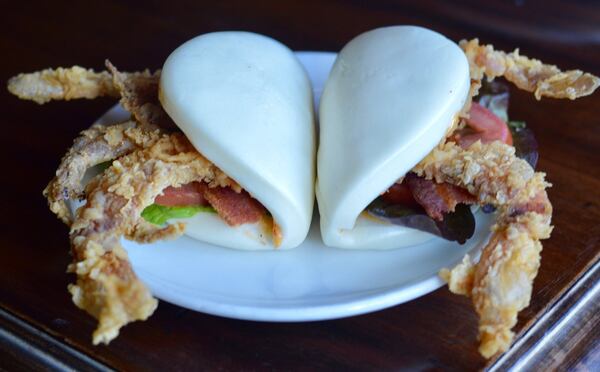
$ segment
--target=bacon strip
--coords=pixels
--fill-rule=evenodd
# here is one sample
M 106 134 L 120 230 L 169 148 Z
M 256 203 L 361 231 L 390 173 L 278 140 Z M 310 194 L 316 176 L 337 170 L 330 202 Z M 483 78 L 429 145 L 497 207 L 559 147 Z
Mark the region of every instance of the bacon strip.
M 415 200 L 410 189 L 406 183 L 402 182 L 397 182 L 394 184 L 384 193 L 381 196 L 386 203 L 391 204 L 401 204 L 409 207 L 412 206 L 417 206 L 419 205 Z
M 204 194 L 209 185 L 204 182 L 193 182 L 177 187 L 170 186 L 163 190 L 162 194 L 156 197 L 154 201 L 157 204 L 164 206 L 176 206 L 199 205 L 206 205 L 207 203 L 204 197 Z
M 425 210 L 428 216 L 436 220 L 441 221 L 444 213 L 453 212 L 457 204 L 462 203 L 471 204 L 476 202 L 476 198 L 465 189 L 448 183 L 436 183 L 432 180 L 428 180 L 413 173 L 408 173 L 404 180 L 411 191 L 414 198 Z
M 264 207 L 244 190 L 238 192 L 230 187 L 210 187 L 206 182 L 193 182 L 177 187 L 169 187 L 164 190 L 162 194 L 156 197 L 154 201 L 156 204 L 168 206 L 203 205 L 210 204 L 223 219 L 231 226 L 235 226 L 247 223 L 254 223 L 259 221 L 261 217 L 265 215 L 266 211 Z
M 264 207 L 256 200 L 251 197 L 247 192 L 243 190 L 239 193 L 228 187 L 215 187 L 213 188 L 207 188 L 204 194 L 204 197 L 223 219 L 231 226 L 235 226 L 247 223 L 253 223 L 257 222 L 265 215 L 266 211 Z

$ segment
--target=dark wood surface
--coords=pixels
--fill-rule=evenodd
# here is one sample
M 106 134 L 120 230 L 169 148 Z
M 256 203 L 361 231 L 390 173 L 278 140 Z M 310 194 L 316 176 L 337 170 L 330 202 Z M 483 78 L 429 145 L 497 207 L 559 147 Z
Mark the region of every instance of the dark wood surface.
M 73 138 L 115 102 L 108 100 L 58 102 L 42 106 L 18 100 L 0 89 L 3 170 L 1 185 L 4 197 L 0 223 L 0 337 L 0 369 L 32 369 L 45 365 L 24 349 L 50 353 L 44 357 L 78 367 L 132 369 L 252 369 L 269 370 L 322 369 L 384 370 L 404 368 L 420 370 L 443 369 L 476 369 L 492 366 L 477 354 L 477 320 L 468 300 L 442 289 L 404 305 L 366 315 L 331 321 L 275 324 L 234 320 L 201 314 L 163 303 L 149 321 L 128 325 L 110 346 L 92 347 L 90 340 L 95 321 L 73 306 L 65 287 L 73 278 L 64 273 L 69 260 L 67 230 L 48 210 L 41 192 Z M 187 39 L 208 31 L 238 29 L 268 34 L 297 50 L 337 50 L 358 33 L 383 25 L 416 24 L 436 29 L 454 40 L 474 37 L 503 49 L 521 48 L 522 53 L 568 68 L 581 68 L 600 76 L 600 5 L 587 1 L 485 1 L 450 2 L 342 1 L 223 1 L 214 3 L 139 1 L 120 2 L 107 0 L 92 6 L 86 2 L 3 2 L 0 26 L 0 78 L 4 81 L 14 74 L 55 66 L 81 65 L 101 69 L 106 57 L 123 69 L 159 68 L 170 51 Z M 551 327 L 579 302 L 559 302 L 574 291 L 573 284 L 599 260 L 600 241 L 600 93 L 573 102 L 553 100 L 536 101 L 528 94 L 514 91 L 510 111 L 511 117 L 527 121 L 537 134 L 541 149 L 540 167 L 555 186 L 550 190 L 556 227 L 550 240 L 544 242 L 542 265 L 534 287 L 532 304 L 521 313 L 516 330 L 522 335 L 541 318 Z M 576 345 L 559 349 L 564 355 L 545 367 L 597 367 L 600 328 L 596 310 L 581 315 L 572 326 L 581 328 Z M 495 365 L 501 369 L 519 360 L 519 350 L 514 349 Z M 598 276 L 588 276 L 584 292 L 596 287 Z M 13 339 L 25 341 L 25 349 L 17 347 Z M 556 318 L 543 318 L 554 308 Z M 86 354 L 101 364 L 90 364 Z

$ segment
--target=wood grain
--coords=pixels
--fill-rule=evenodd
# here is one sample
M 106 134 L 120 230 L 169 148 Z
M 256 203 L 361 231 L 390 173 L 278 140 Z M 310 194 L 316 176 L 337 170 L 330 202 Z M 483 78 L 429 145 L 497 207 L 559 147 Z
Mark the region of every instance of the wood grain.
M 600 340 L 598 336 L 600 332 L 600 262 L 597 262 L 550 310 L 545 312 L 522 338 L 506 353 L 499 360 L 494 366 L 494 371 L 509 366 L 517 370 L 577 370 L 596 369 L 600 364 Z
M 476 352 L 477 319 L 467 299 L 452 295 L 444 288 L 408 304 L 366 315 L 324 322 L 270 324 L 232 320 L 196 313 L 163 302 L 150 321 L 129 325 L 110 346 L 92 347 L 90 340 L 95 321 L 72 305 L 65 287 L 73 278 L 64 273 L 69 260 L 67 230 L 48 210 L 41 192 L 75 135 L 115 103 L 110 100 L 59 102 L 42 106 L 17 100 L 1 89 L 4 170 L 0 186 L 5 198 L 0 216 L 0 308 L 53 337 L 56 341 L 82 352 L 113 368 L 124 369 L 171 369 L 274 370 L 316 369 L 385 370 L 403 368 L 421 370 L 470 370 L 490 366 Z M 227 1 L 204 3 L 194 1 L 158 2 L 108 0 L 94 4 L 86 2 L 12 2 L 3 4 L 0 40 L 0 78 L 5 81 L 18 72 L 75 64 L 101 69 L 106 57 L 122 69 L 159 68 L 169 52 L 182 42 L 204 32 L 233 29 L 253 31 L 270 35 L 297 50 L 338 50 L 353 37 L 375 27 L 394 24 L 416 24 L 432 28 L 455 40 L 474 37 L 508 51 L 519 46 L 523 53 L 566 68 L 581 68 L 600 76 L 600 4 L 584 1 L 547 1 L 542 4 L 523 1 L 466 1 L 460 3 L 423 0 L 416 2 L 378 1 Z M 522 312 L 516 330 L 521 334 L 542 315 L 598 260 L 600 240 L 600 94 L 574 101 L 534 100 L 529 94 L 513 91 L 510 117 L 527 121 L 537 134 L 541 149 L 540 167 L 554 185 L 549 194 L 555 208 L 553 237 L 544 243 L 542 266 L 535 283 L 532 304 Z M 580 360 L 597 361 L 598 332 L 582 339 Z

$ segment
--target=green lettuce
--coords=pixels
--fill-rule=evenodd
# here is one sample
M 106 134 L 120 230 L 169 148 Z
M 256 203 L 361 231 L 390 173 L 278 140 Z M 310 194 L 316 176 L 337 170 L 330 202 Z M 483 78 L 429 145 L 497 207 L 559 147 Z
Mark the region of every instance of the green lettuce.
M 156 204 L 152 204 L 144 209 L 140 215 L 148 222 L 158 225 L 164 225 L 169 219 L 178 218 L 189 218 L 200 212 L 217 213 L 211 206 L 194 205 L 188 206 L 165 206 Z
M 113 161 L 111 160 L 97 164 L 96 167 L 102 172 L 109 168 L 112 164 Z

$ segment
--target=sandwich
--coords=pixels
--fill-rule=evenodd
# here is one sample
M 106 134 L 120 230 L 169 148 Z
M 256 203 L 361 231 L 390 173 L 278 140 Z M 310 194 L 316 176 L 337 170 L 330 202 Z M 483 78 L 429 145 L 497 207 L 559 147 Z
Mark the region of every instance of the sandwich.
M 9 80 L 8 90 L 21 98 L 38 102 L 107 96 L 120 98 L 120 103 L 131 115 L 126 121 L 107 125 L 95 124 L 81 133 L 62 160 L 55 177 L 44 191 L 51 210 L 70 227 L 70 240 L 73 259 L 68 271 L 77 274 L 77 282 L 69 287 L 74 303 L 98 319 L 98 326 L 93 335 L 93 344 L 109 342 L 117 336 L 120 328 L 131 321 L 144 320 L 152 314 L 158 303 L 136 275 L 119 241 L 123 237 L 142 243 L 177 237 L 184 233 L 198 240 L 231 248 L 251 250 L 289 249 L 298 246 L 308 234 L 314 201 L 315 155 L 316 149 L 311 87 L 307 74 L 290 49 L 271 38 L 247 32 L 217 32 L 199 36 L 183 44 L 168 57 L 161 71 L 120 72 L 107 60 L 107 71 L 97 72 L 79 67 L 51 69 L 16 76 Z M 68 204 L 74 200 L 86 200 L 72 215 Z M 91 169 L 97 173 L 85 186 L 82 181 Z
M 549 238 L 551 231 L 552 206 L 547 196 L 545 174 L 534 170 L 537 157 L 536 142 L 530 129 L 520 122 L 509 121 L 507 116 L 508 92 L 504 84 L 493 80 L 499 76 L 521 89 L 534 93 L 536 98 L 547 97 L 573 99 L 593 93 L 600 83 L 596 76 L 577 70 L 565 71 L 521 55 L 518 50 L 510 53 L 495 50 L 475 39 L 457 44 L 432 30 L 411 26 L 391 26 L 363 33 L 348 43 L 339 53 L 325 86 L 319 108 L 320 139 L 317 160 L 317 180 L 316 189 L 322 238 L 326 245 L 350 249 L 390 249 L 408 247 L 418 250 L 418 244 L 437 237 L 462 244 L 472 236 L 475 225 L 474 213 L 496 213 L 496 222 L 478 260 L 467 256 L 453 269 L 439 272 L 452 292 L 471 297 L 479 318 L 480 353 L 487 358 L 507 349 L 512 340 L 518 312 L 529 304 L 533 282 L 540 263 L 541 239 Z

